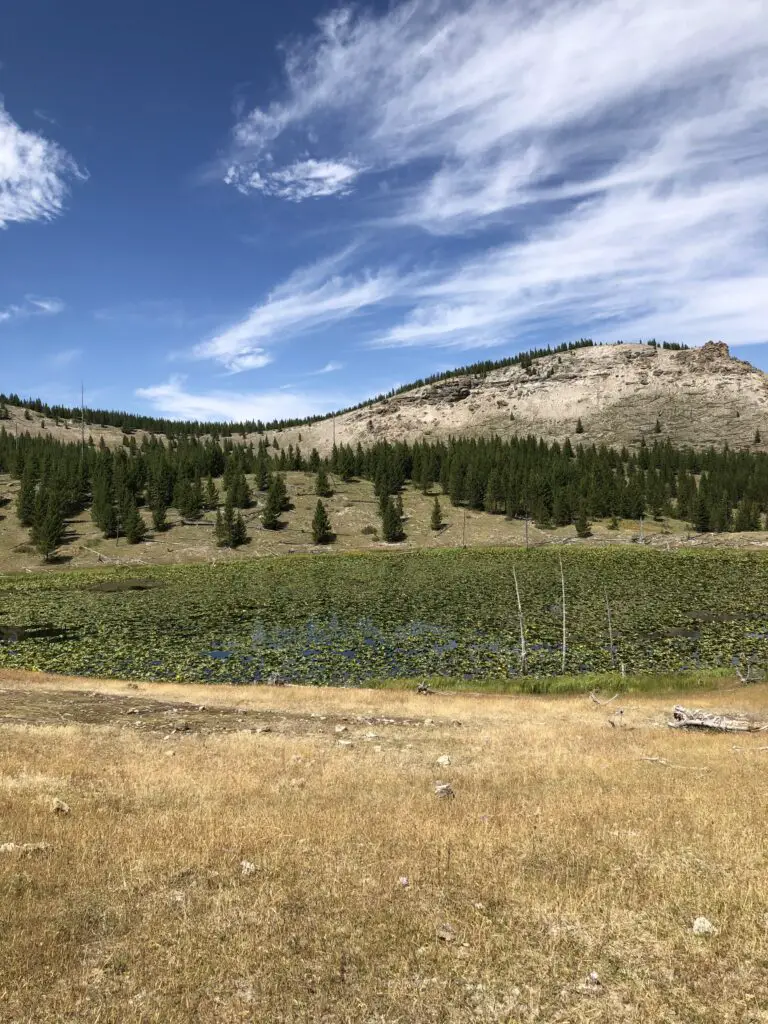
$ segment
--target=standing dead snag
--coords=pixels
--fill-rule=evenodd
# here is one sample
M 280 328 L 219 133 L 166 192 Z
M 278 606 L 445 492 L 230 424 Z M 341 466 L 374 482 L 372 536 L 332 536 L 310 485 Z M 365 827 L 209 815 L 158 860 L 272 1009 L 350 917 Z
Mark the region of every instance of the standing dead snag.
M 673 710 L 673 720 L 667 723 L 670 728 L 695 728 L 721 732 L 748 732 L 761 731 L 768 727 L 752 722 L 747 719 L 713 714 L 702 709 L 690 710 L 676 704 Z
M 565 674 L 566 666 L 566 656 L 567 652 L 566 635 L 566 602 L 564 574 L 562 560 L 559 554 L 559 563 L 561 579 L 562 603 L 562 673 Z
M 520 595 L 515 567 L 513 565 L 513 577 L 515 585 L 518 613 L 520 633 L 521 652 L 520 656 L 521 666 L 521 674 L 526 675 L 526 649 L 524 625 L 524 621 L 522 611 Z
M 609 643 L 612 665 L 615 669 L 616 657 L 613 640 L 611 612 L 607 589 L 607 587 L 604 587 L 604 592 L 607 616 Z

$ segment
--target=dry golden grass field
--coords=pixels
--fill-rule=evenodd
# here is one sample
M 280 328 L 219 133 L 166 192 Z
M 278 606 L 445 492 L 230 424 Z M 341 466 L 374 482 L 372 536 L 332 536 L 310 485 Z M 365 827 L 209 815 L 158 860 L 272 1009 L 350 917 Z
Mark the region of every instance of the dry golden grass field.
M 582 697 L 556 699 L 298 688 L 231 688 L 107 683 L 6 672 L 0 676 L 0 1022 L 40 1024 L 299 1022 L 382 1024 L 481 1022 L 584 1024 L 768 1022 L 768 734 L 693 735 L 665 727 L 676 695 L 625 696 L 602 708 Z M 768 687 L 754 686 L 696 695 L 703 706 L 768 716 Z M 697 936 L 691 927 L 699 915 L 710 919 L 715 933 Z M 454 798 L 436 797 L 435 782 L 450 782 Z

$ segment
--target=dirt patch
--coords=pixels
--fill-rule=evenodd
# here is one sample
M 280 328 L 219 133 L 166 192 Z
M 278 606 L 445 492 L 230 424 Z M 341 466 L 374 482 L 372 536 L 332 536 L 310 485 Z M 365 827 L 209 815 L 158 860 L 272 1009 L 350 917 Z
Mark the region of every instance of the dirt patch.
M 284 709 L 248 709 L 163 700 L 128 694 L 124 696 L 94 691 L 40 689 L 36 687 L 0 689 L 0 725 L 69 725 L 73 724 L 114 726 L 159 733 L 193 733 L 205 735 L 244 731 L 267 731 L 295 735 L 326 733 L 336 735 L 338 726 L 357 727 L 404 727 L 422 725 L 421 719 L 372 715 L 347 715 L 289 711 Z

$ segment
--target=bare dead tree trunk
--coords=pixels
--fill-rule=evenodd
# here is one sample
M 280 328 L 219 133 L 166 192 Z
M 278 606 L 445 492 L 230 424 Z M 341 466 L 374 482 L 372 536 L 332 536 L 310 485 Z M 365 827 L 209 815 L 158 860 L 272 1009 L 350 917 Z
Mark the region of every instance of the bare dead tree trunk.
M 513 575 L 515 587 L 517 603 L 520 634 L 520 650 L 521 674 L 526 675 L 526 649 L 524 623 L 519 588 L 515 569 L 513 565 Z
M 563 567 L 561 555 L 559 555 L 559 561 L 561 580 L 562 602 L 562 673 L 565 674 L 566 666 L 567 645 L 566 630 L 566 603 L 565 584 Z
M 611 653 L 612 667 L 615 668 L 616 658 L 613 641 L 612 624 L 611 613 L 607 589 L 607 587 L 604 587 L 605 600 L 607 616 L 609 639 L 609 644 Z

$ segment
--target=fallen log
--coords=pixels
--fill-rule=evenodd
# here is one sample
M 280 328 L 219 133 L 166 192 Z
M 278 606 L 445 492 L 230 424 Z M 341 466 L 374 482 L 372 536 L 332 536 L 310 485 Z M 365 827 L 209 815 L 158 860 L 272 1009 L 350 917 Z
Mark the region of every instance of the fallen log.
M 750 721 L 745 718 L 737 718 L 729 716 L 713 714 L 702 709 L 689 710 L 680 705 L 676 705 L 673 710 L 673 720 L 667 723 L 670 728 L 691 728 L 706 729 L 719 732 L 747 732 L 760 731 L 766 727 Z

